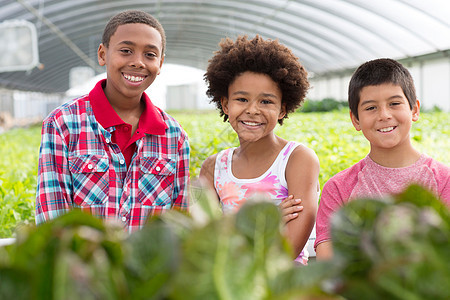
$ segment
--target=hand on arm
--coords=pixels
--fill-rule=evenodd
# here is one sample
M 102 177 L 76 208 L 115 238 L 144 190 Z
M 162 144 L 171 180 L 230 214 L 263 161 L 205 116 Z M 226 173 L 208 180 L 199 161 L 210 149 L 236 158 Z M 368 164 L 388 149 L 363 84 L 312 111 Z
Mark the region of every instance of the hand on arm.
M 299 205 L 301 204 L 301 199 L 294 199 L 294 195 L 290 195 L 282 201 L 279 207 L 281 211 L 283 223 L 286 224 L 290 221 L 298 217 L 299 212 L 303 211 L 303 206 Z

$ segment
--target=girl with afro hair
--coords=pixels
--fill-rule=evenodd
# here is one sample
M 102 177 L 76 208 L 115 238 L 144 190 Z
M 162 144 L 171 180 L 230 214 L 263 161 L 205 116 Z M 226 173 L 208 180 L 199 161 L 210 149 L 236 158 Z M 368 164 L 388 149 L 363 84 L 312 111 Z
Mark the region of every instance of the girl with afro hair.
M 228 38 L 221 41 L 220 48 L 210 60 L 204 78 L 208 86 L 207 94 L 215 105 L 224 121 L 228 121 L 237 134 L 239 141 L 239 147 L 226 149 L 207 158 L 201 167 L 200 176 L 217 195 L 224 213 L 235 212 L 247 200 L 256 194 L 265 195 L 275 204 L 280 206 L 285 224 L 285 233 L 293 248 L 293 258 L 306 265 L 308 258 L 306 244 L 314 225 L 316 215 L 319 192 L 319 161 L 314 151 L 295 141 L 288 141 L 276 135 L 273 131 L 278 124 L 282 125 L 288 114 L 295 111 L 303 102 L 309 86 L 305 69 L 290 49 L 275 40 L 265 40 L 258 35 L 251 40 L 246 36 L 240 36 L 234 41 Z

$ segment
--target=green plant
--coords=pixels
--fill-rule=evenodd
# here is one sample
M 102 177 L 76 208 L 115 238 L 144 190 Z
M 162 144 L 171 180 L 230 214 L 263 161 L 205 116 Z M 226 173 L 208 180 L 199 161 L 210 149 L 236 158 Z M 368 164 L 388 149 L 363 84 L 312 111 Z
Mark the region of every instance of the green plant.
M 32 127 L 24 129 L 17 129 L 0 134 L 0 238 L 7 237 L 11 237 L 14 230 L 18 224 L 27 224 L 34 223 L 34 203 L 36 188 L 37 165 L 40 139 L 40 127 Z
M 341 295 L 348 299 L 401 299 L 408 300 L 431 299 L 450 299 L 450 263 L 448 259 L 450 252 L 450 210 L 429 192 L 418 186 L 411 186 L 402 194 L 384 199 L 363 199 L 352 201 L 337 212 L 332 219 L 332 236 L 334 252 L 334 274 L 330 280 L 334 286 L 332 291 Z
M 290 248 L 282 234 L 278 208 L 271 203 L 256 199 L 247 202 L 237 214 L 222 215 L 218 204 L 202 189 L 193 189 L 194 200 L 189 215 L 174 210 L 151 219 L 143 229 L 127 236 L 119 224 L 105 223 L 79 211 L 72 211 L 37 228 L 33 226 L 22 227 L 18 234 L 16 243 L 0 249 L 0 299 L 148 299 L 324 299 L 406 299 L 449 299 L 450 264 L 448 258 L 450 247 L 450 214 L 448 208 L 423 188 L 412 186 L 402 194 L 381 200 L 365 199 L 351 201 L 336 214 L 332 221 L 332 234 L 335 256 L 333 260 L 321 262 L 312 261 L 307 267 L 299 267 L 292 262 Z
M 31 299 L 266 299 L 289 299 L 289 284 L 280 289 L 280 276 L 294 268 L 289 248 L 280 231 L 281 218 L 277 207 L 269 202 L 249 202 L 235 215 L 222 216 L 218 203 L 200 190 L 190 216 L 174 210 L 150 220 L 145 228 L 126 237 L 119 225 L 103 222 L 77 210 L 72 211 L 37 228 L 33 226 L 22 227 L 18 234 L 16 243 L 0 249 L 0 298 Z M 296 295 L 311 294 L 307 288 L 301 291 L 296 290 Z M 324 294 L 317 289 L 314 293 Z M 23 277 L 27 279 L 24 285 Z

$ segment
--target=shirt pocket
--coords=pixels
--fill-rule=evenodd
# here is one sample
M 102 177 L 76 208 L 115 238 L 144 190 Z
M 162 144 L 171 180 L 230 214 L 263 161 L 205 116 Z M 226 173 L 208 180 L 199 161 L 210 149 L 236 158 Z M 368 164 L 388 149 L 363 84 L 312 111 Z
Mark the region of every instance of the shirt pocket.
M 170 208 L 172 203 L 172 198 L 174 187 L 174 182 L 176 170 L 176 164 L 174 160 L 169 158 L 153 157 L 142 157 L 140 162 L 141 174 L 139 177 L 138 186 L 139 194 L 138 198 L 142 205 L 149 206 L 155 206 L 167 208 Z
M 73 193 L 73 201 L 80 206 L 95 206 L 104 205 L 108 199 L 109 183 L 109 177 L 108 173 L 109 165 L 109 160 L 106 154 L 105 155 L 87 154 L 75 155 L 69 157 L 69 169 L 72 175 Z

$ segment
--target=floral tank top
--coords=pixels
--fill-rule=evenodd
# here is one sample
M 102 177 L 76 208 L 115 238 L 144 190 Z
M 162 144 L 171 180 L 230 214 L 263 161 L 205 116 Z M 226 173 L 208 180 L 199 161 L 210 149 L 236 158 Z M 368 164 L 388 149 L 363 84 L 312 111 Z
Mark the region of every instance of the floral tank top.
M 293 151 L 300 143 L 289 141 L 280 152 L 273 163 L 266 172 L 257 178 L 243 179 L 236 178 L 232 172 L 232 158 L 235 148 L 229 148 L 218 153 L 215 164 L 214 175 L 214 187 L 219 197 L 221 206 L 224 213 L 236 212 L 245 201 L 257 193 L 263 194 L 269 197 L 278 206 L 288 195 L 288 190 L 285 175 L 286 167 L 290 156 Z M 307 244 L 304 248 L 296 260 L 303 264 L 307 264 L 308 259 Z
M 278 155 L 273 163 L 266 172 L 257 178 L 245 179 L 240 179 L 235 177 L 232 172 L 232 158 L 235 148 L 230 148 L 219 152 L 216 159 L 214 173 L 214 185 L 221 203 L 222 209 L 225 213 L 237 211 L 242 204 L 256 193 L 261 193 L 270 197 L 277 206 L 288 196 L 287 181 L 286 183 L 285 172 L 288 160 L 292 152 L 299 144 L 291 141 L 287 143 Z

